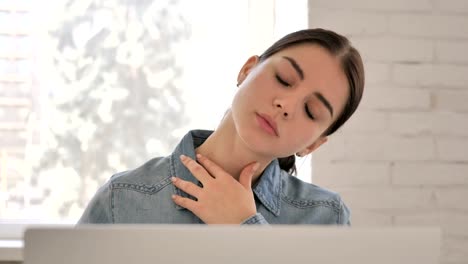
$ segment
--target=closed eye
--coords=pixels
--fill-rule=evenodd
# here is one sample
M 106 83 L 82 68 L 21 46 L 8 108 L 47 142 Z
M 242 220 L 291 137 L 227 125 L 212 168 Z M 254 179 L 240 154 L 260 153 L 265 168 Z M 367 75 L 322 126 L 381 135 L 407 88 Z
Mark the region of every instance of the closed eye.
M 315 117 L 314 116 L 310 111 L 306 103 L 305 105 L 305 110 L 307 115 L 310 119 L 315 120 Z
M 277 74 L 275 76 L 278 82 L 284 86 L 289 87 L 291 86 L 289 83 L 284 80 Z

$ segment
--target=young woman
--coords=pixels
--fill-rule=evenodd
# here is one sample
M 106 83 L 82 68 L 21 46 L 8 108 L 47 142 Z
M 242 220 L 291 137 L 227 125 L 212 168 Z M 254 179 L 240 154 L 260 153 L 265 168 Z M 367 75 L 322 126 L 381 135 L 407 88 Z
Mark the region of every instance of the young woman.
M 240 70 L 237 78 L 238 90 L 227 113 L 215 131 L 194 130 L 187 133 L 171 155 L 152 159 L 137 169 L 116 174 L 99 190 L 86 209 L 78 223 L 163 223 L 186 224 L 192 223 L 227 224 L 349 224 L 350 212 L 337 194 L 293 177 L 295 157 L 307 155 L 326 142 L 328 137 L 347 121 L 357 108 L 362 96 L 364 85 L 364 69 L 360 55 L 344 36 L 323 29 L 308 29 L 289 34 L 275 43 L 261 55 L 249 57 Z

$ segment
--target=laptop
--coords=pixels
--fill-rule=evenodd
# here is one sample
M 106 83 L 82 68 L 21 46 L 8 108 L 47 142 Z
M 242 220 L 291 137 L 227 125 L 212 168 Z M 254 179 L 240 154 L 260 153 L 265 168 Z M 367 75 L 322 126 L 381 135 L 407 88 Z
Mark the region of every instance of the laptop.
M 211 264 L 228 263 L 287 263 L 356 264 L 413 264 L 417 263 L 436 264 L 439 260 L 441 233 L 440 228 L 386 227 L 359 228 L 353 227 L 325 226 L 233 226 L 175 225 L 85 225 L 74 227 L 47 227 L 26 229 L 24 236 L 25 245 L 24 256 L 25 264 L 98 264 L 107 263 L 118 264 L 195 263 Z

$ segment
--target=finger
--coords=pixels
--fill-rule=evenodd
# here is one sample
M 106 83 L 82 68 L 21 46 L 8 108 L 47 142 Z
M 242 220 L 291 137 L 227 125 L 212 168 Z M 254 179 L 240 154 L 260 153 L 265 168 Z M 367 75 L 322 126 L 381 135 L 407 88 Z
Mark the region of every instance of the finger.
M 229 175 L 226 171 L 208 158 L 200 154 L 197 154 L 197 160 L 199 160 L 201 164 L 210 174 L 212 176 L 215 178 L 224 176 L 225 175 Z
M 202 184 L 204 184 L 210 180 L 212 179 L 212 177 L 205 168 L 189 157 L 188 157 L 184 155 L 180 155 L 180 159 L 184 166 L 191 172 L 193 176 L 199 180 Z
M 175 186 L 188 194 L 198 199 L 202 190 L 202 188 L 198 186 L 191 182 L 185 181 L 179 178 L 173 177 L 171 177 L 171 180 Z
M 252 179 L 253 176 L 259 167 L 259 163 L 258 162 L 254 162 L 254 163 L 249 164 L 242 170 L 240 175 L 239 178 L 239 183 L 249 190 L 251 189 Z
M 189 210 L 195 214 L 197 215 L 198 209 L 198 203 L 195 201 L 191 199 L 182 197 L 177 195 L 172 195 L 172 200 L 178 205 Z

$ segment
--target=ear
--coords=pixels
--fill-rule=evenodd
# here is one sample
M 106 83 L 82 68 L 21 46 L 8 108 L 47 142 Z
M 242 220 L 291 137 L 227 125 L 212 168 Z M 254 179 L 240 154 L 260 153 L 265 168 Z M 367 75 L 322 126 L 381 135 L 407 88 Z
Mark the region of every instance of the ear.
M 310 145 L 305 149 L 304 150 L 299 152 L 300 156 L 304 156 L 309 154 L 316 150 L 318 148 L 323 144 L 327 142 L 328 141 L 328 137 L 326 136 L 321 136 L 323 137 L 319 137 L 315 142 Z
M 238 86 L 239 85 L 244 81 L 247 76 L 251 71 L 257 64 L 259 60 L 259 57 L 256 55 L 249 57 L 249 59 L 245 62 L 240 71 L 238 75 L 237 82 Z

